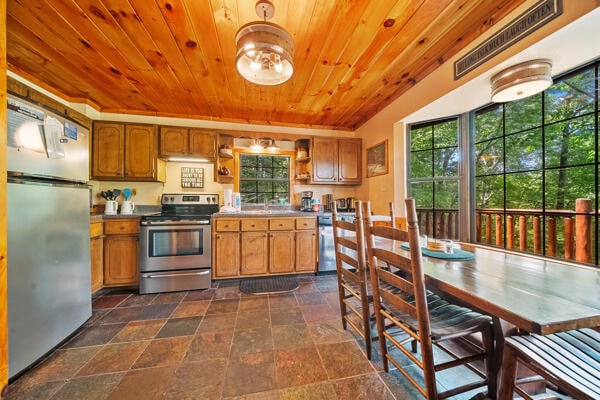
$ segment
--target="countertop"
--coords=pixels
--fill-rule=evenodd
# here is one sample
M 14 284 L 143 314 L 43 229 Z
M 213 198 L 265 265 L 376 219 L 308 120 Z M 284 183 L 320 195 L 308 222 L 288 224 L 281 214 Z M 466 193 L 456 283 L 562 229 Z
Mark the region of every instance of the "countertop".
M 103 204 L 102 207 L 95 207 L 94 209 L 99 211 L 96 213 L 92 213 L 90 216 L 90 220 L 116 219 L 119 218 L 140 218 L 141 216 L 148 215 L 156 214 L 161 212 L 161 206 L 147 205 L 136 205 L 134 213 L 125 215 L 120 214 L 112 215 L 106 215 L 102 213 L 103 209 Z
M 248 211 L 234 212 L 229 213 L 223 212 L 212 214 L 213 218 L 257 218 L 282 217 L 316 217 L 320 214 L 311 212 L 304 212 L 293 210 L 270 210 L 266 211 L 262 210 L 252 210 Z

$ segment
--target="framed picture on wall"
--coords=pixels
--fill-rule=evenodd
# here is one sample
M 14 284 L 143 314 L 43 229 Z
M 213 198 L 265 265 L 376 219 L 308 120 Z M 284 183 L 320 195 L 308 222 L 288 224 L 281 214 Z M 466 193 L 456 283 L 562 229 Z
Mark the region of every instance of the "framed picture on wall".
M 387 174 L 389 171 L 388 162 L 388 139 L 371 147 L 367 148 L 367 177 Z

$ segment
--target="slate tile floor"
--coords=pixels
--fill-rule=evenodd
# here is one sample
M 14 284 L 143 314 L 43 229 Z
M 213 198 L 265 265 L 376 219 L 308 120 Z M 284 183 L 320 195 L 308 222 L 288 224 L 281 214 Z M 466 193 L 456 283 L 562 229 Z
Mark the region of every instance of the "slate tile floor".
M 8 395 L 9 400 L 85 400 L 171 399 L 276 400 L 342 400 L 367 399 L 371 400 L 420 399 L 420 395 L 396 374 L 385 374 L 379 361 L 369 362 L 360 343 L 348 332 L 340 327 L 336 275 L 304 275 L 299 290 L 286 294 L 257 296 L 240 293 L 237 281 L 218 282 L 210 290 L 141 295 L 133 291 L 117 291 L 107 292 L 93 301 L 93 316 L 77 334 L 43 361 L 10 385 Z

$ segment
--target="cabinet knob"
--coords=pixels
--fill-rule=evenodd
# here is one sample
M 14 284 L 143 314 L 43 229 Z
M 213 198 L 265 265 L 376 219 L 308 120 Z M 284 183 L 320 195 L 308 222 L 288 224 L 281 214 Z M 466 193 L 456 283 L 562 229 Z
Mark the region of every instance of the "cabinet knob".
M 281 227 L 283 227 L 283 224 L 281 223 L 278 225 Z
M 255 227 L 255 224 L 251 224 L 251 227 Z

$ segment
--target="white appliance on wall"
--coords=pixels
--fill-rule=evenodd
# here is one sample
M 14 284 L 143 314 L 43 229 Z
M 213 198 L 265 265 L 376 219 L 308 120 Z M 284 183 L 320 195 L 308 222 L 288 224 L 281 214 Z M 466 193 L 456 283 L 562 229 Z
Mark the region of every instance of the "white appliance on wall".
M 89 163 L 89 133 L 87 129 L 18 98 L 9 96 L 8 101 L 7 173 L 8 311 L 9 377 L 15 376 L 49 352 L 82 325 L 91 315 L 89 220 L 90 189 L 87 184 Z

